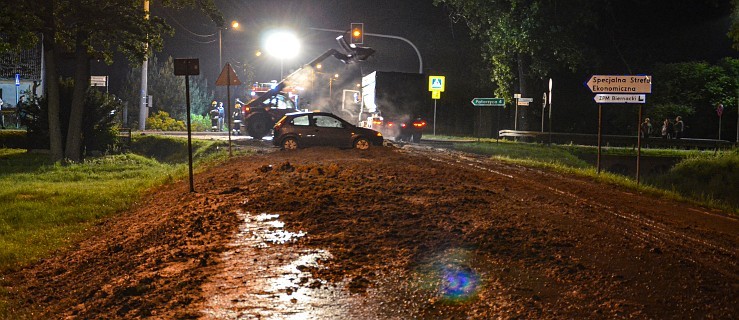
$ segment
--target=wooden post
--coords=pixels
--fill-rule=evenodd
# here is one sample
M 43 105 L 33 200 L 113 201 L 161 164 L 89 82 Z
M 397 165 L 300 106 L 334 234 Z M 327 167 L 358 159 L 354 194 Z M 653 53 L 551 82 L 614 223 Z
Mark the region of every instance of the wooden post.
M 597 173 L 600 174 L 601 170 L 601 151 L 602 129 L 602 104 L 598 104 L 598 133 L 597 142 L 598 146 L 597 151 Z

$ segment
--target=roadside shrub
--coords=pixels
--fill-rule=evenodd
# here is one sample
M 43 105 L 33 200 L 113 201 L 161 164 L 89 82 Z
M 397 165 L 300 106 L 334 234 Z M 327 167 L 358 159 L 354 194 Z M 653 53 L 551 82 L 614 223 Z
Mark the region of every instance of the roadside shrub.
M 675 190 L 683 194 L 703 200 L 714 201 L 730 205 L 734 207 L 739 207 L 739 149 L 735 149 L 731 152 L 721 153 L 716 155 L 710 154 L 690 157 L 680 162 L 663 176 L 656 179 L 654 183 L 663 188 L 670 190 Z
M 184 122 L 170 117 L 169 113 L 162 111 L 158 111 L 157 113 L 150 117 L 146 119 L 146 127 L 152 130 L 171 131 L 182 131 L 186 130 L 186 126 Z
M 188 161 L 188 156 L 187 139 L 173 137 L 169 137 L 150 135 L 135 135 L 132 140 L 130 151 L 136 154 L 142 155 L 153 158 L 160 162 L 169 163 L 182 163 Z M 193 140 L 193 157 L 198 158 L 215 153 L 225 143 L 221 141 L 213 141 Z
M 207 131 L 210 127 L 211 122 L 209 118 L 210 117 L 193 114 L 191 114 L 191 130 L 195 132 L 202 132 Z

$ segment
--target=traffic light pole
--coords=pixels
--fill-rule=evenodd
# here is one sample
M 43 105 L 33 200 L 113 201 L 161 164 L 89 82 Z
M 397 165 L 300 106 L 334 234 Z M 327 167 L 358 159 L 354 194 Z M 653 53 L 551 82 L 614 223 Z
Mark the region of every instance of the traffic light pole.
M 381 34 L 369 33 L 365 33 L 364 36 L 371 36 L 385 38 L 395 39 L 403 41 L 409 44 L 413 48 L 417 55 L 419 62 L 419 66 L 418 73 L 421 74 L 423 73 L 423 66 L 422 57 L 418 49 L 412 42 L 405 38 L 397 36 Z M 345 30 L 330 29 L 318 28 L 309 28 L 312 30 L 328 32 L 332 32 L 345 33 Z

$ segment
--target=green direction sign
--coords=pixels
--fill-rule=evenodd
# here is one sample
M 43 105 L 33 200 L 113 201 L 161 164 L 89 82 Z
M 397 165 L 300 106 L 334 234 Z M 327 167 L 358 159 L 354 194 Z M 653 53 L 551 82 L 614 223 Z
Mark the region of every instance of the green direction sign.
M 475 98 L 471 100 L 471 102 L 474 106 L 481 107 L 501 107 L 505 105 L 505 99 L 503 98 Z

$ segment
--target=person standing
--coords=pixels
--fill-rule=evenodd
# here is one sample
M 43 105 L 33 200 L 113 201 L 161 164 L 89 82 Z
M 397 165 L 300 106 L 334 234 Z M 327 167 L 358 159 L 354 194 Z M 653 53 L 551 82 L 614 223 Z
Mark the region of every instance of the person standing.
M 223 131 L 223 128 L 225 116 L 225 111 L 223 106 L 223 102 L 219 102 L 218 109 L 218 130 L 219 132 Z
M 670 124 L 669 119 L 665 119 L 663 122 L 663 124 L 661 130 L 661 135 L 663 139 L 665 139 L 669 138 L 670 131 Z
M 643 123 L 641 125 L 641 132 L 642 138 L 649 138 L 650 135 L 652 131 L 652 125 L 649 118 L 645 118 Z
M 684 123 L 682 120 L 681 116 L 677 116 L 675 120 L 674 130 L 675 136 L 674 134 L 675 139 L 680 139 L 683 137 L 684 127 Z
M 217 103 L 214 99 L 211 104 L 211 108 L 209 112 L 210 117 L 211 121 L 211 131 L 215 132 L 218 128 L 219 118 L 218 114 L 219 114 Z

